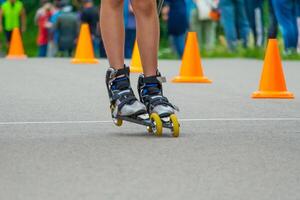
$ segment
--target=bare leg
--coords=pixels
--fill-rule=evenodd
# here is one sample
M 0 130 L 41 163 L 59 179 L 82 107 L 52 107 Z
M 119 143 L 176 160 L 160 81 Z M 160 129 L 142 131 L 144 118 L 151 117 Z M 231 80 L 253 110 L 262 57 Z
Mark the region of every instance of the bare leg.
M 141 56 L 142 66 L 143 64 L 144 75 L 147 77 L 156 75 L 157 68 L 158 64 L 157 58 L 159 42 L 159 21 L 157 13 L 157 9 L 156 0 L 132 0 L 132 4 L 134 12 L 136 17 L 137 27 L 137 39 Z
M 101 6 L 100 19 L 101 33 L 103 38 L 104 44 L 110 65 L 112 67 L 115 69 L 119 69 L 123 68 L 124 62 L 124 45 L 125 35 L 124 31 L 123 8 L 123 0 L 101 0 Z

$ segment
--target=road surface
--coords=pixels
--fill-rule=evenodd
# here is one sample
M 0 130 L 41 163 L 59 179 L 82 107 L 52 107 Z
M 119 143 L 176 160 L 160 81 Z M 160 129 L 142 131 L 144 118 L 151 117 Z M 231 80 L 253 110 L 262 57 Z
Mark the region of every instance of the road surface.
M 180 138 L 175 139 L 167 135 L 161 138 L 147 134 L 144 127 L 128 123 L 120 128 L 114 126 L 111 121 L 104 79 L 107 61 L 101 60 L 99 65 L 71 65 L 68 59 L 30 59 L 22 61 L 12 61 L 1 59 L 0 64 L 0 200 L 48 200 L 61 199 L 66 200 L 133 199 L 156 200 L 164 199 L 215 200 L 252 199 L 267 200 L 274 199 L 295 200 L 300 199 L 300 97 L 300 62 L 283 62 L 288 88 L 297 98 L 293 100 L 254 100 L 250 98 L 252 92 L 257 90 L 261 72 L 262 62 L 257 60 L 229 59 L 202 60 L 206 76 L 213 80 L 213 84 L 173 84 L 169 82 L 165 85 L 165 92 L 171 101 L 181 108 L 179 115 L 182 122 L 182 133 Z M 160 61 L 161 71 L 170 81 L 179 71 L 180 61 Z M 135 89 L 137 75 L 131 76 Z

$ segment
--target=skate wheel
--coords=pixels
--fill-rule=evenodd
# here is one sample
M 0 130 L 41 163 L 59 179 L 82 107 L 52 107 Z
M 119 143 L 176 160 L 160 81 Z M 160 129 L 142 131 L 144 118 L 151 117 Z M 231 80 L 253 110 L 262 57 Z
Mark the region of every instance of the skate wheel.
M 123 122 L 123 120 L 119 119 L 113 119 L 114 124 L 119 127 L 122 126 Z
M 170 121 L 172 125 L 172 133 L 173 137 L 179 137 L 180 131 L 180 126 L 176 115 L 174 114 L 173 113 L 170 117 Z
M 163 125 L 161 120 L 158 114 L 154 113 L 153 112 L 150 116 L 150 118 L 152 122 L 155 125 L 151 128 L 153 132 L 156 136 L 162 136 Z

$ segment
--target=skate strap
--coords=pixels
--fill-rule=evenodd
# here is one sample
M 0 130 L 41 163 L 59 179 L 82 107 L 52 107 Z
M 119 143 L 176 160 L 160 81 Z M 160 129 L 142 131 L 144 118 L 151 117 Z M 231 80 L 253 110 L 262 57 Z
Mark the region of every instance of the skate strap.
M 124 76 L 129 77 L 130 71 L 129 67 L 128 67 L 124 65 L 124 68 L 118 70 L 114 70 L 112 74 L 111 72 L 110 78 L 112 79 L 120 76 Z
M 124 98 L 121 97 L 120 99 L 121 103 L 118 105 L 118 109 L 119 111 L 126 105 L 130 105 L 134 103 L 134 102 L 138 100 L 133 96 L 127 96 L 126 98 L 122 97 Z
M 170 103 L 169 102 L 167 98 L 163 96 L 158 95 L 156 96 L 147 97 L 149 98 L 149 102 L 151 106 L 155 107 L 159 105 L 168 106 L 172 107 L 173 108 L 175 107 Z
M 153 84 L 158 83 L 156 84 L 161 84 L 165 82 L 166 82 L 166 78 L 161 76 L 149 76 L 151 77 L 146 77 L 143 79 L 143 83 L 148 84 Z
M 143 95 L 162 95 L 162 82 L 159 80 L 160 76 L 152 76 L 150 77 L 145 77 L 143 80 L 143 82 L 145 86 L 143 88 Z
M 129 88 L 128 90 L 120 91 L 118 92 L 113 94 L 112 99 L 113 101 L 120 100 L 122 103 L 122 101 L 127 99 L 133 97 L 136 99 L 131 90 Z
M 122 102 L 118 105 L 118 110 L 121 110 L 125 105 L 129 104 L 129 105 L 135 102 L 136 101 L 137 101 L 136 97 L 134 96 L 132 91 L 129 89 L 127 90 L 121 91 L 117 93 L 115 93 L 112 97 L 112 101 L 120 100 L 118 101 Z
M 117 77 L 123 75 L 127 75 L 125 76 L 129 75 L 130 72 L 129 67 L 124 66 L 124 68 L 122 69 L 117 70 L 117 72 L 115 76 Z
M 161 92 L 160 88 L 159 88 L 158 84 L 147 84 L 143 90 L 143 95 L 153 95 L 160 94 Z
M 114 90 L 122 90 L 120 91 L 128 89 L 130 87 L 130 83 L 128 77 L 124 76 L 122 77 L 116 78 L 113 82 L 111 87 L 113 91 Z

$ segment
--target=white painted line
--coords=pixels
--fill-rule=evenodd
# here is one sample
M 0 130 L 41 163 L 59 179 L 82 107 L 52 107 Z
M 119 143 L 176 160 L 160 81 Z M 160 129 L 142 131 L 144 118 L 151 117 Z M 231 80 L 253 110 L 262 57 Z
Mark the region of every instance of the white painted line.
M 300 121 L 300 118 L 205 118 L 201 119 L 179 119 L 180 122 L 188 122 L 207 121 Z M 14 122 L 0 122 L 0 125 L 30 125 L 47 124 L 51 125 L 52 124 L 97 124 L 112 123 L 112 120 L 109 120 L 105 121 L 42 121 Z
M 112 121 L 34 121 L 36 122 L 33 121 L 29 122 L 0 122 L 0 125 L 29 125 L 34 124 L 32 125 L 38 124 L 36 125 L 41 124 L 87 124 L 104 123 L 112 123 Z
M 180 119 L 179 121 L 185 122 L 202 121 L 300 121 L 300 118 L 208 118 L 206 119 Z

